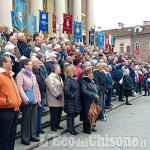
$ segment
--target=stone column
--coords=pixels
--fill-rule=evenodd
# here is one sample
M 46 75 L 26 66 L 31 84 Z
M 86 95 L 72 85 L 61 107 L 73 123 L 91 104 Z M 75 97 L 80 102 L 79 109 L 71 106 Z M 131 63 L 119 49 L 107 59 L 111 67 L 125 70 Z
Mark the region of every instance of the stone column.
M 65 13 L 65 0 L 55 0 L 54 7 L 55 5 L 55 11 L 54 11 L 56 16 L 57 22 L 58 25 L 59 23 L 61 30 L 61 34 L 62 32 L 63 26 L 63 13 Z M 62 34 L 61 35 L 64 37 L 64 35 Z
M 35 17 L 36 15 L 37 28 L 37 32 L 39 32 L 39 10 L 43 10 L 43 0 L 30 0 L 30 14 L 34 15 Z
M 73 0 L 73 21 L 81 22 L 81 0 Z
M 11 32 L 13 30 L 12 25 L 11 18 L 12 4 L 12 0 L 0 0 L 0 24 L 4 25 L 8 25 Z
M 87 14 L 86 18 L 87 18 L 86 33 L 86 43 L 89 43 L 89 30 L 90 32 L 91 28 L 94 28 L 94 4 L 95 0 L 87 0 Z

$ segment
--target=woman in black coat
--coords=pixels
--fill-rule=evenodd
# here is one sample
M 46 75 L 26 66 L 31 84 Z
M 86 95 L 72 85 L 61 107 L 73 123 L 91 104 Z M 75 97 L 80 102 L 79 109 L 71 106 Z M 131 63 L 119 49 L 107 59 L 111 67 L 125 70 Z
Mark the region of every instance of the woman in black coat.
M 88 115 L 91 104 L 93 101 L 93 99 L 98 100 L 99 100 L 98 92 L 98 88 L 96 84 L 96 82 L 93 78 L 93 76 L 92 69 L 90 68 L 85 68 L 83 74 L 83 76 L 81 84 L 81 91 L 82 99 L 83 109 L 82 107 L 83 111 L 82 113 L 83 117 L 83 131 L 84 133 L 91 134 L 90 122 L 89 119 Z M 97 131 L 93 129 L 92 131 L 95 132 Z
M 68 66 L 65 71 L 65 75 L 66 77 L 64 83 L 64 100 L 65 104 L 64 106 L 64 110 L 67 114 L 67 130 L 69 135 L 75 135 L 79 133 L 75 130 L 74 123 L 74 117 L 78 114 L 80 113 L 81 109 L 80 92 L 80 87 L 78 82 L 76 78 L 77 73 L 76 68 L 72 65 L 70 66 Z
M 131 96 L 132 96 L 132 94 L 133 84 L 131 83 L 133 83 L 132 80 L 132 79 L 129 75 L 130 71 L 129 73 L 129 69 L 125 69 L 124 71 L 123 80 L 123 89 L 124 95 L 126 98 L 126 105 L 131 105 L 128 101 L 128 97 Z

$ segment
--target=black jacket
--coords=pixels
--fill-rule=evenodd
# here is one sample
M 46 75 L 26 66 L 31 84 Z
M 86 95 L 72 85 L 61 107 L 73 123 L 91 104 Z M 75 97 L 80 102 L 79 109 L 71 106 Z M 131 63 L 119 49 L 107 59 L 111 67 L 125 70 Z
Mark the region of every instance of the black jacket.
M 98 91 L 104 93 L 102 94 L 106 93 L 106 76 L 104 72 L 100 71 L 97 69 L 95 69 L 94 72 L 94 77 L 97 82 L 99 86 L 99 87 Z
M 21 56 L 23 55 L 24 48 L 29 46 L 28 45 L 26 42 L 23 42 L 18 40 L 17 46 L 19 49 Z
M 33 67 L 33 71 L 32 69 L 34 75 L 36 76 L 37 82 L 38 83 L 41 96 L 41 98 L 44 98 L 45 86 L 45 82 L 44 77 L 40 69 L 39 70 L 35 70 Z
M 56 63 L 50 60 L 46 62 L 45 63 L 45 67 L 47 71 L 48 75 L 51 74 L 53 64 L 54 64 Z
M 95 79 L 93 79 L 93 82 L 90 78 L 86 77 L 83 77 L 82 80 L 81 85 L 81 89 L 82 105 L 81 120 L 87 122 L 89 121 L 89 119 L 88 115 L 90 106 L 93 101 L 94 98 L 96 103 L 97 103 L 99 102 L 95 99 L 95 95 L 98 95 L 98 87 L 97 87 Z
M 123 78 L 123 89 L 126 90 L 132 90 L 133 89 L 132 78 L 128 75 L 124 75 Z
M 72 78 L 68 77 L 64 80 L 64 102 L 65 100 L 64 111 L 67 113 L 80 113 L 81 109 L 80 93 L 80 89 L 78 81 Z

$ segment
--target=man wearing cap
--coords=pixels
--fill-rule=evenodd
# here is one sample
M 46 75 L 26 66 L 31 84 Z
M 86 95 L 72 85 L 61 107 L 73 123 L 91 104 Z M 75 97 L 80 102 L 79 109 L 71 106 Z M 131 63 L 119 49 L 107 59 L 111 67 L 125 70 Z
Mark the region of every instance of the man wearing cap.
M 16 136 L 16 132 L 18 120 L 18 112 L 21 102 L 21 100 L 18 89 L 14 80 L 12 76 L 13 75 L 11 71 L 12 69 L 13 63 L 12 65 L 11 58 L 10 59 L 9 55 L 1 55 L 0 58 L 0 149 L 3 150 L 13 150 Z

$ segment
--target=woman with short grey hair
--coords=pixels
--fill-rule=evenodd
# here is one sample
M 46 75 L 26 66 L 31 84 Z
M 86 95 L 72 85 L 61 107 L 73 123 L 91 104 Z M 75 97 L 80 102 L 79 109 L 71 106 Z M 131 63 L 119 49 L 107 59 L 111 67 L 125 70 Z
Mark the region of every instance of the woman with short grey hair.
M 46 80 L 46 97 L 47 105 L 48 105 L 50 109 L 51 123 L 51 130 L 53 131 L 57 131 L 57 129 L 64 129 L 59 125 L 60 123 L 62 113 L 62 109 L 64 106 L 64 94 L 63 90 L 64 86 L 62 78 L 59 76 L 61 72 L 60 65 L 58 64 L 54 64 L 52 68 L 52 73 L 50 74 Z

